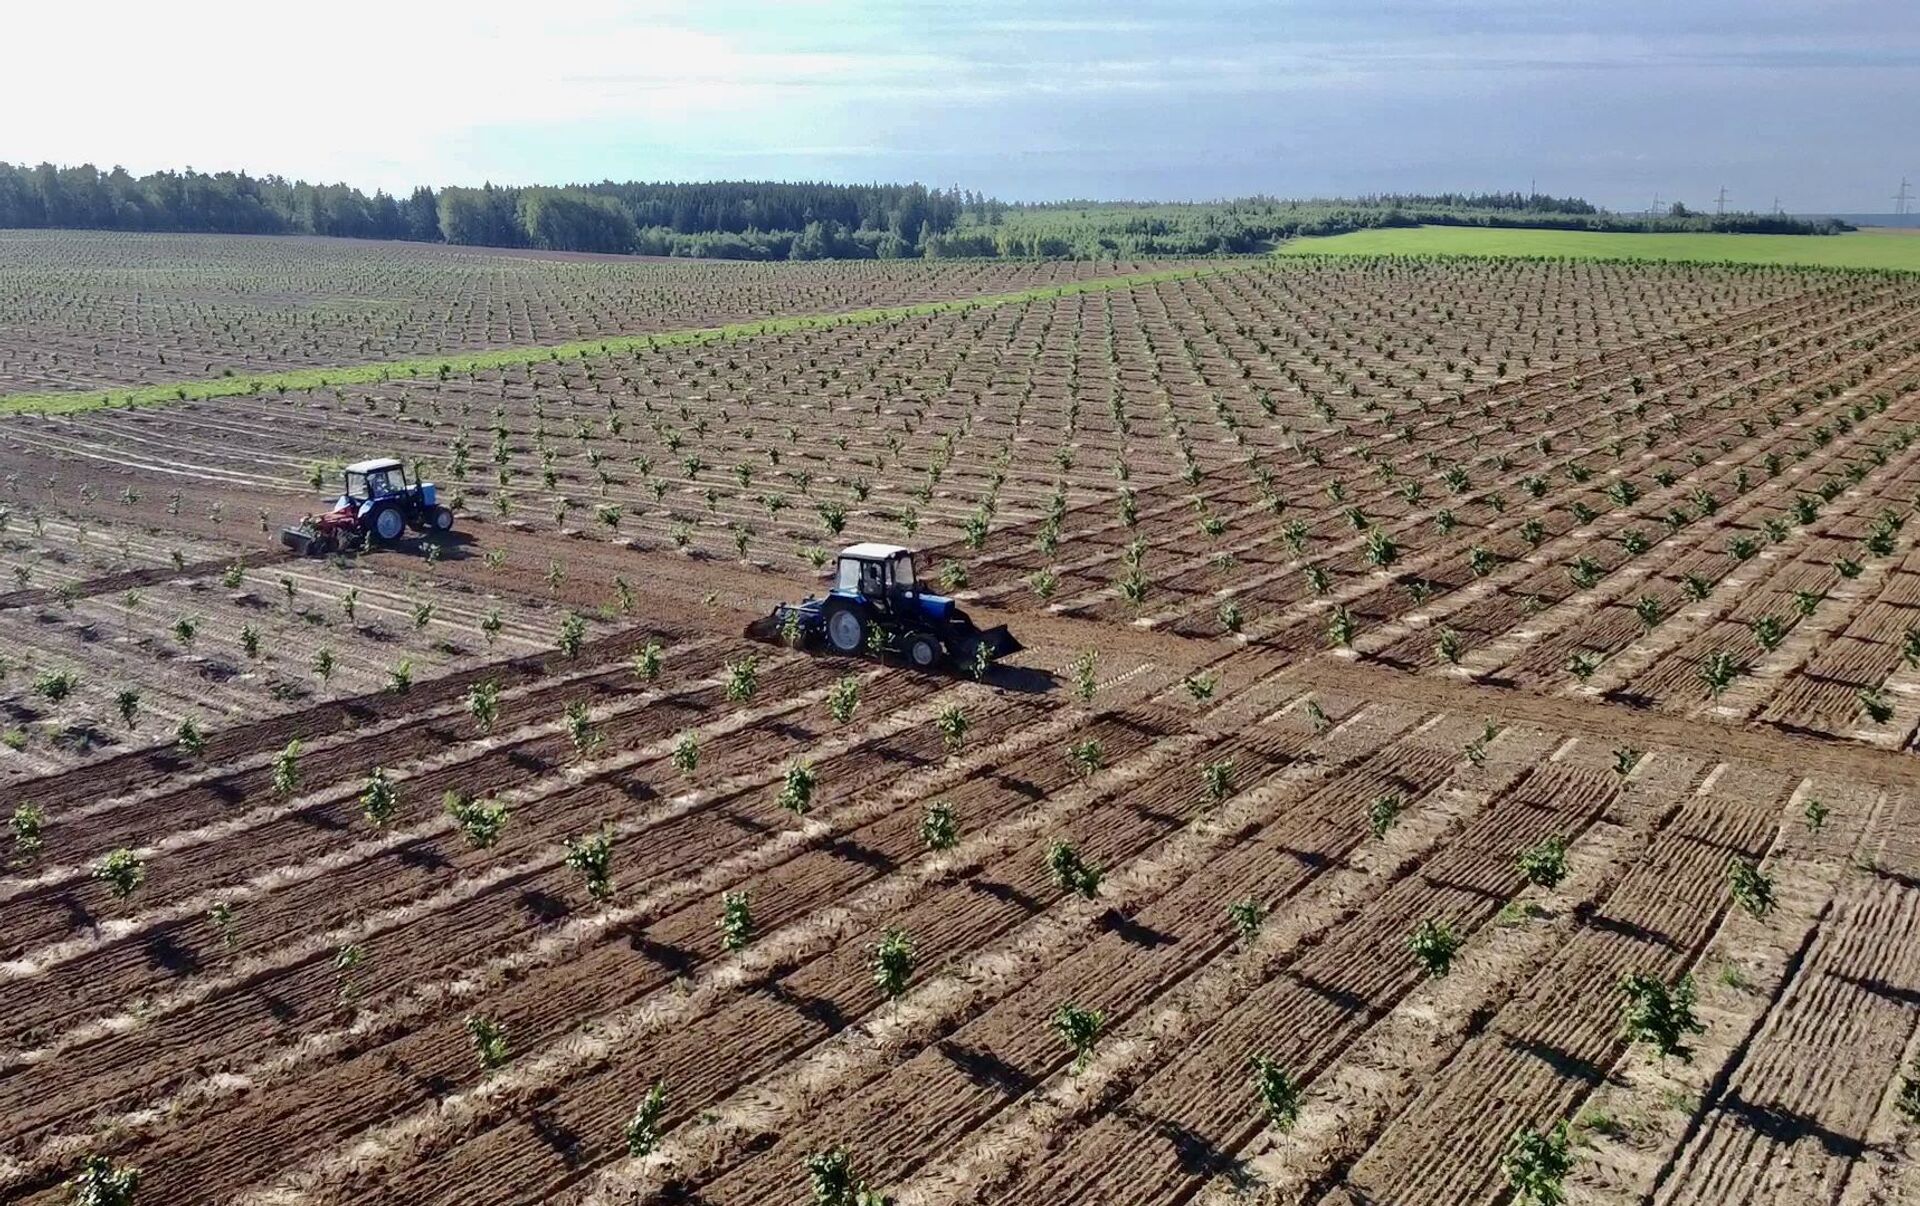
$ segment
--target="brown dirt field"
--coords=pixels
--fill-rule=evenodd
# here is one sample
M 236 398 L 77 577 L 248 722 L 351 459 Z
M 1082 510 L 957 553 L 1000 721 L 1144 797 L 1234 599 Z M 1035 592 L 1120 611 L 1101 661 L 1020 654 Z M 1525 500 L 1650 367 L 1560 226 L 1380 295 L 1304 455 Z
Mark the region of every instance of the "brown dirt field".
M 1920 844 L 1913 840 L 1920 693 L 1920 285 L 1887 276 L 1670 266 L 1457 263 L 1273 266 L 1248 261 L 1199 279 L 584 361 L 158 409 L 0 419 L 1 777 L 44 821 L 37 845 L 0 834 L 0 1199 L 55 1203 L 87 1154 L 142 1169 L 139 1203 L 807 1202 L 809 1155 L 844 1147 L 863 1181 L 903 1206 L 965 1203 L 1512 1203 L 1503 1159 L 1516 1132 L 1571 1124 L 1570 1201 L 1615 1204 L 1908 1201 L 1920 1131 L 1900 1107 L 1920 1044 Z M 983 623 L 1010 622 L 1027 648 L 981 680 L 744 641 L 742 624 L 821 585 L 813 553 L 857 538 L 905 541 Z M 271 548 L 273 528 L 313 505 L 312 466 L 381 450 L 421 459 L 461 511 L 455 536 L 307 563 Z M 872 283 L 799 269 L 728 286 L 718 266 L 680 264 L 696 302 L 830 313 Z M 1622 976 L 1698 987 L 1690 1059 L 1663 1058 L 1622 1031 Z M 1274 1059 L 1298 1091 L 1298 1120 L 1274 1126 L 1249 1079 L 1252 1055 Z M 508 808 L 497 845 L 475 847 L 442 806 L 451 791 Z M 913 968 L 897 1001 L 879 990 L 872 951 L 889 929 L 909 938 Z M 546 280 L 550 316 L 599 313 L 615 286 Z M 1431 975 L 1409 943 L 1421 922 L 1444 923 L 1459 945 L 1446 975 Z M 611 897 L 590 894 L 577 852 L 592 833 L 611 838 Z M 163 341 L 133 333 L 72 380 L 140 365 Z M 1053 1023 L 1065 1003 L 1101 1014 L 1084 1063 Z M 1773 908 L 1751 913 L 1729 886 L 1736 861 L 1773 885 Z M 1530 883 L 1519 855 L 1564 840 L 1565 879 Z M 135 851 L 145 877 L 124 897 L 96 870 L 113 850 Z M 666 1087 L 650 1141 L 629 1149 L 628 1124 L 653 1084 Z M 1100 873 L 1085 895 L 1054 874 L 1059 842 Z M 364 814 L 373 767 L 400 790 L 384 825 Z M 290 355 L 266 320 L 233 334 L 258 357 Z M 509 1059 L 486 1067 L 468 1026 L 502 1025 Z M 933 849 L 923 825 L 937 802 L 957 819 L 956 844 Z M 1001 282 L 961 276 L 885 281 L 984 294 Z M 723 942 L 722 913 L 744 898 L 751 940 Z M 802 763 L 816 784 L 803 811 L 782 804 Z M 133 252 L 102 246 L 100 297 Z M 1247 901 L 1264 916 L 1242 933 L 1227 910 Z

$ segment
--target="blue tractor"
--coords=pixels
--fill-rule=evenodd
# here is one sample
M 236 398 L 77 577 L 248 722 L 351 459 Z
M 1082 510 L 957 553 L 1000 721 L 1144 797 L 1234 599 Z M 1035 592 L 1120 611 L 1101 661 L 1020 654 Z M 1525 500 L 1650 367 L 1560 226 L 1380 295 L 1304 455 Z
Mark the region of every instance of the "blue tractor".
M 833 586 L 824 598 L 810 597 L 801 603 L 776 605 L 771 614 L 747 627 L 746 636 L 765 641 L 788 639 L 823 643 L 837 653 L 852 655 L 873 648 L 897 651 L 916 669 L 929 670 L 946 664 L 968 669 L 977 664 L 982 652 L 992 661 L 1019 651 L 1023 647 L 1003 625 L 982 631 L 951 598 L 921 591 L 912 552 L 900 546 L 861 542 L 847 547 L 839 555 Z
M 369 536 L 387 544 L 399 539 L 410 528 L 419 532 L 446 533 L 454 526 L 454 512 L 438 501 L 433 483 L 409 483 L 400 460 L 380 457 L 345 466 L 343 477 L 343 492 L 330 512 L 306 517 L 299 525 L 282 530 L 282 544 L 303 555 L 323 556 L 345 549 L 351 540 L 364 542 Z

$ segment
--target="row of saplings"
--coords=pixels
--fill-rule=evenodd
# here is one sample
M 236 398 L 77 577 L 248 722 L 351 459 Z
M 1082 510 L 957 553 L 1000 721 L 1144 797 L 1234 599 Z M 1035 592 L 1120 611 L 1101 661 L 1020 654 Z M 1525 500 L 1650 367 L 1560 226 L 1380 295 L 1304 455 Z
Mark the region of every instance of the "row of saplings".
M 1690 975 L 1671 986 L 1655 976 L 1634 973 L 1621 980 L 1625 1037 L 1650 1045 L 1663 1056 L 1690 1057 L 1685 1038 L 1703 1030 L 1694 1013 L 1695 989 Z M 1565 1121 L 1547 1131 L 1523 1130 L 1512 1137 L 1502 1166 L 1519 1199 L 1549 1206 L 1564 1200 L 1563 1182 L 1574 1163 L 1574 1135 Z M 1269 1123 L 1282 1132 L 1293 1127 L 1303 1108 L 1305 1085 L 1280 1062 L 1258 1051 L 1248 1057 L 1252 1092 Z M 837 1149 L 810 1156 L 807 1163 L 819 1206 L 865 1206 L 886 1201 L 858 1181 L 847 1152 Z M 865 951 L 873 983 L 883 998 L 894 1002 L 906 993 L 917 962 L 913 942 L 906 930 L 889 928 Z M 614 897 L 613 835 L 605 831 L 565 842 L 563 863 L 581 875 L 590 898 L 601 903 Z M 86 1206 L 131 1203 L 139 1172 L 93 1156 L 73 1183 L 73 1200 Z M 1052 1013 L 1051 1026 L 1071 1052 L 1075 1074 L 1089 1061 L 1107 1021 L 1104 1012 L 1067 1000 Z M 1098 896 L 1105 872 L 1066 841 L 1054 841 L 1045 852 L 1046 870 L 1059 890 L 1089 899 Z M 458 829 L 477 849 L 494 846 L 507 823 L 507 807 L 451 791 L 445 803 Z M 1444 920 L 1428 918 L 1413 930 L 1406 945 L 1428 976 L 1445 977 L 1465 939 Z M 655 1151 L 668 1103 L 668 1085 L 655 1081 L 624 1128 L 626 1150 L 637 1158 Z M 1758 919 L 1774 908 L 1773 882 L 1756 863 L 1735 855 L 1726 869 L 1732 901 Z M 1528 883 L 1552 890 L 1568 873 L 1568 842 L 1555 835 L 1518 853 L 1515 864 Z M 729 953 L 745 950 L 756 938 L 750 891 L 723 892 L 720 922 L 721 946 Z M 482 1066 L 495 1070 L 511 1062 L 508 1028 L 500 1020 L 476 1013 L 463 1019 Z M 116 898 L 128 898 L 142 882 L 145 869 L 136 851 L 121 849 L 108 854 L 93 870 Z M 960 819 L 951 804 L 937 800 L 926 809 L 918 835 L 932 853 L 951 851 L 961 843 Z M 364 815 L 376 827 L 390 824 L 400 803 L 399 785 L 376 767 L 359 796 Z M 803 761 L 786 769 L 776 803 L 799 816 L 810 813 L 819 784 L 814 768 Z M 1399 822 L 1407 802 L 1399 793 L 1385 793 L 1367 802 L 1364 821 L 1373 838 L 1384 838 Z M 1252 896 L 1229 904 L 1226 919 L 1244 944 L 1256 941 L 1269 909 Z M 933 722 L 949 755 L 963 749 L 971 722 L 958 704 L 940 709 Z M 1216 760 L 1199 766 L 1202 791 L 1216 805 L 1235 792 L 1233 762 Z M 480 682 L 469 691 L 467 707 L 481 733 L 491 732 L 498 710 L 498 686 Z M 751 655 L 726 666 L 726 695 L 738 703 L 757 692 L 757 661 Z M 1066 758 L 1084 781 L 1105 767 L 1106 753 L 1098 740 L 1070 743 Z M 289 796 L 300 786 L 298 741 L 276 756 L 271 777 L 276 791 Z M 334 959 L 343 1004 L 355 999 L 354 972 L 365 962 L 362 947 L 343 945 Z M 847 723 L 859 703 L 858 680 L 848 676 L 828 691 L 827 707 L 836 721 Z M 41 846 L 38 818 L 14 814 L 16 852 L 30 857 Z M 1901 1112 L 1920 1123 L 1920 1067 L 1904 1079 L 1898 1101 Z M 1093 657 L 1085 655 L 1074 662 L 1075 694 L 1090 700 L 1096 687 Z M 1490 724 L 1461 751 L 1468 764 L 1481 766 L 1498 728 Z M 634 672 L 650 680 L 660 672 L 661 648 L 656 642 L 636 654 Z M 583 711 L 570 709 L 568 726 L 582 754 L 596 747 Z M 698 748 L 690 734 L 675 744 L 671 760 L 685 774 L 697 767 Z M 233 910 L 222 902 L 209 915 L 226 944 L 233 942 Z M 1613 768 L 1623 780 L 1640 764 L 1640 750 L 1615 750 Z M 1803 812 L 1809 830 L 1820 831 L 1829 813 L 1822 801 L 1810 797 Z M 1303 709 L 1317 733 L 1330 731 L 1334 721 L 1310 698 Z M 1214 681 L 1200 674 L 1185 683 L 1197 700 L 1211 697 Z

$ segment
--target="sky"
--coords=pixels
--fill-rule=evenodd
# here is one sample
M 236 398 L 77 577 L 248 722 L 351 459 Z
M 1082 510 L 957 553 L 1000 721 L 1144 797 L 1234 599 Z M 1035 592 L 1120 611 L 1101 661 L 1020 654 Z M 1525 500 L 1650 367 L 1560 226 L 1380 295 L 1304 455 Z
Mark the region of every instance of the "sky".
M 1272 0 L 1266 3 L 1140 0 L 789 0 L 760 4 L 721 0 L 325 0 L 116 0 L 40 5 L 21 0 L 0 19 L 12 49 L 0 74 L 0 161 L 246 170 L 396 191 L 427 184 L 550 183 L 604 179 L 811 179 L 960 185 L 1011 200 L 1164 199 L 1537 188 L 1626 210 L 1677 200 L 1708 210 L 1722 187 L 1732 208 L 1885 213 L 1904 173 L 1920 192 L 1920 0 L 1398 0 Z

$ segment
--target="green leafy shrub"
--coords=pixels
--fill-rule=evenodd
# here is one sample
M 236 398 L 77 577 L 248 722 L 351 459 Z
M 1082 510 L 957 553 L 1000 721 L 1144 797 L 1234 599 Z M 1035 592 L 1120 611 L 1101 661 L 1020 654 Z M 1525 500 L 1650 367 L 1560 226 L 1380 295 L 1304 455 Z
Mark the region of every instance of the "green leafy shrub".
M 1073 1072 L 1081 1070 L 1090 1058 L 1104 1025 L 1105 1017 L 1101 1011 L 1082 1008 L 1070 1001 L 1058 1007 L 1051 1019 L 1052 1027 L 1074 1051 Z
M 1635 973 L 1623 977 L 1620 988 L 1625 998 L 1623 1009 L 1623 1029 L 1627 1040 L 1652 1045 L 1662 1057 L 1675 1056 L 1683 1060 L 1689 1060 L 1692 1052 L 1684 1045 L 1685 1035 L 1701 1033 L 1705 1030 L 1694 1014 L 1695 990 L 1691 976 L 1684 977 L 1671 989 L 1657 978 Z
M 1254 1054 L 1249 1059 L 1253 1087 L 1269 1125 L 1283 1133 L 1291 1130 L 1299 1117 L 1303 1095 L 1301 1084 L 1289 1075 L 1278 1062 L 1264 1055 Z
M 1564 1181 L 1574 1164 L 1574 1154 L 1568 1124 L 1562 1121 L 1546 1132 L 1523 1128 L 1512 1136 L 1502 1160 L 1502 1170 L 1518 1201 L 1541 1206 L 1559 1206 L 1565 1200 Z
M 1432 919 L 1422 920 L 1408 940 L 1408 946 L 1429 975 L 1436 978 L 1444 977 L 1449 973 L 1452 961 L 1464 940 L 1444 921 Z

